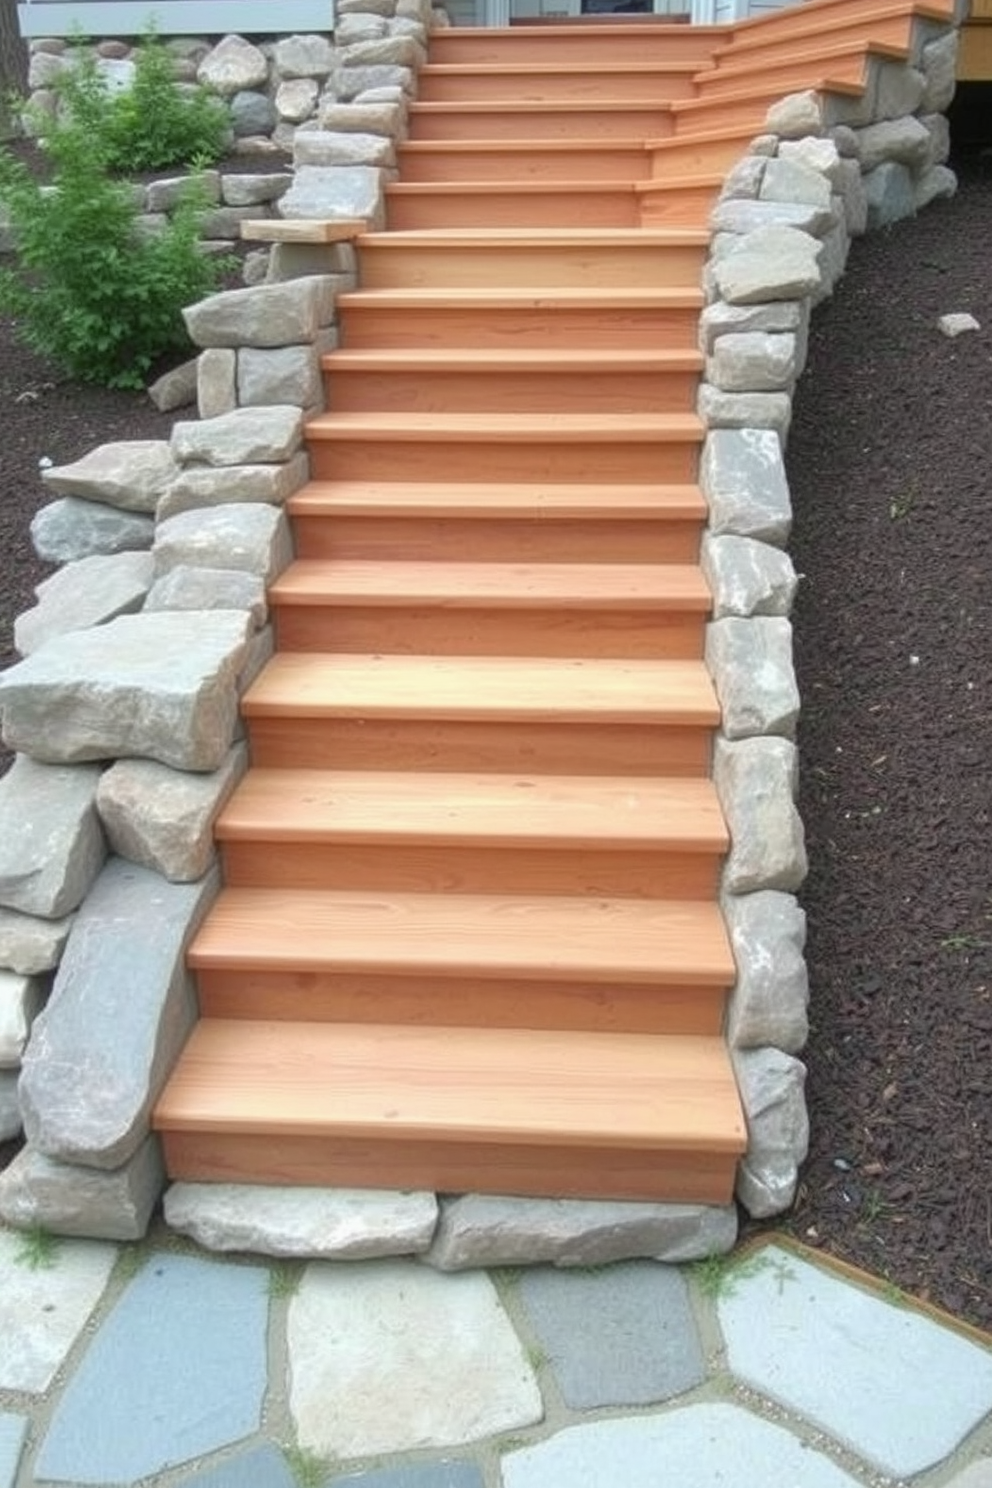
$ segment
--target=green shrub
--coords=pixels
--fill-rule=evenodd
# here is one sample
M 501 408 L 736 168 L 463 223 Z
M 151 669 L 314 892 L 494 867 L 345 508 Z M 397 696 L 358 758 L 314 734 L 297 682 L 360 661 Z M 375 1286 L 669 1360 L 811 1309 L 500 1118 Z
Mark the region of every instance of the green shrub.
M 52 166 L 49 184 L 40 186 L 20 160 L 0 147 L 0 202 L 6 207 L 19 249 L 13 266 L 0 271 L 0 310 L 14 317 L 18 336 L 74 378 L 115 387 L 142 387 L 149 368 L 164 354 L 190 346 L 180 311 L 215 289 L 229 262 L 208 257 L 199 249 L 199 224 L 206 198 L 193 181 L 166 229 L 156 236 L 141 232 L 132 188 L 108 175 L 106 153 L 89 130 L 85 116 L 75 112 L 50 124 L 44 144 Z

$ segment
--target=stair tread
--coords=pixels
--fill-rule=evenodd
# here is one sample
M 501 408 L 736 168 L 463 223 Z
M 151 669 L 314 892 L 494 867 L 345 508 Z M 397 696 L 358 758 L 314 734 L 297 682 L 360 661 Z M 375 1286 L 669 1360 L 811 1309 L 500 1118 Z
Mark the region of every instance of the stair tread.
M 429 371 L 500 371 L 529 373 L 545 371 L 553 373 L 572 370 L 581 375 L 594 375 L 599 371 L 629 371 L 633 374 L 677 370 L 697 370 L 704 364 L 702 354 L 694 349 L 676 348 L 602 348 L 593 346 L 559 349 L 453 347 L 449 348 L 415 347 L 356 349 L 345 347 L 328 352 L 322 360 L 325 368 L 332 371 L 410 369 Z
M 800 23 L 783 32 L 778 29 L 771 31 L 765 26 L 740 26 L 733 37 L 716 48 L 714 57 L 737 55 L 795 38 L 798 41 L 821 38 L 839 30 L 861 27 L 867 30 L 873 23 L 890 19 L 911 19 L 913 15 L 946 23 L 949 19 L 950 7 L 935 0 L 916 0 L 910 11 L 902 0 L 881 0 L 880 4 L 865 0 L 856 17 L 845 15 L 830 17 L 814 11 L 807 15 L 808 5 L 799 13 L 789 19 Z
M 480 139 L 446 140 L 407 140 L 398 146 L 399 156 L 438 153 L 454 155 L 480 153 L 490 154 L 544 152 L 566 155 L 587 153 L 592 150 L 620 153 L 644 149 L 644 142 L 640 137 L 632 136 L 627 139 L 601 139 L 591 136 L 586 138 L 555 139 L 534 141 Z
M 701 1036 L 609 1035 L 537 1031 L 203 1020 L 197 1025 L 154 1115 L 158 1130 L 270 1132 L 288 1135 L 334 1133 L 396 1139 L 431 1138 L 448 1142 L 547 1142 L 598 1147 L 676 1145 L 684 1149 L 735 1153 L 743 1148 L 743 1126 L 731 1066 L 721 1040 Z
M 511 60 L 504 62 L 480 62 L 428 63 L 419 70 L 418 77 L 433 76 L 452 77 L 462 75 L 469 77 L 509 75 L 540 76 L 574 75 L 600 77 L 606 74 L 616 73 L 622 76 L 648 72 L 655 74 L 692 75 L 699 70 L 699 60 L 695 58 L 634 61 L 614 61 L 606 58 L 595 62 L 565 61 L 560 63 L 530 62 Z
M 483 309 L 487 307 L 539 309 L 605 308 L 626 311 L 632 309 L 703 308 L 703 294 L 700 289 L 688 286 L 653 290 L 587 287 L 553 289 L 455 288 L 391 288 L 347 291 L 337 297 L 338 308 L 344 310 L 352 307 L 381 306 L 387 308 L 421 307 L 434 309 L 453 308 Z
M 395 230 L 363 234 L 357 241 L 360 248 L 401 250 L 405 247 L 509 247 L 598 247 L 631 246 L 639 247 L 692 246 L 709 247 L 710 234 L 707 230 L 691 228 L 563 227 L 449 227 Z
M 475 412 L 467 413 L 426 413 L 398 412 L 332 413 L 319 414 L 307 423 L 306 431 L 309 438 L 334 439 L 399 439 L 413 442 L 443 440 L 467 442 L 498 440 L 517 443 L 567 444 L 623 441 L 632 442 L 702 441 L 705 430 L 702 420 L 694 413 L 579 413 L 536 414 Z
M 621 193 L 631 191 L 635 179 L 618 180 L 597 178 L 580 182 L 568 180 L 532 180 L 528 179 L 432 182 L 392 182 L 385 186 L 386 196 L 407 197 L 430 195 L 455 197 L 466 194 L 494 195 L 512 193 L 522 195 L 561 195 L 582 192 L 595 196 L 610 192 Z
M 195 968 L 327 970 L 395 974 L 609 983 L 624 982 L 654 988 L 673 978 L 696 987 L 728 987 L 735 977 L 734 963 L 719 906 L 707 901 L 647 901 L 642 899 L 262 888 L 225 888 L 195 937 L 188 956 Z
M 317 653 L 277 653 L 247 691 L 241 703 L 247 717 L 318 717 L 399 718 L 498 722 L 502 721 L 675 724 L 716 727 L 721 714 L 710 678 L 702 662 L 681 660 L 558 660 L 528 657 L 380 655 L 348 655 Z
M 446 516 L 464 519 L 509 518 L 615 520 L 704 519 L 707 505 L 697 484 L 595 486 L 572 484 L 501 483 L 453 483 L 449 486 L 425 482 L 327 481 L 313 480 L 290 498 L 287 505 L 294 515 Z
M 358 603 L 385 608 L 424 603 L 451 608 L 470 608 L 482 604 L 489 608 L 567 607 L 571 609 L 666 610 L 707 614 L 712 604 L 711 593 L 697 564 L 581 564 L 366 560 L 298 559 L 270 586 L 270 598 L 275 605 L 348 605 Z
M 222 811 L 214 830 L 221 841 L 342 841 L 355 842 L 482 843 L 491 847 L 523 846 L 621 849 L 643 846 L 714 853 L 725 851 L 728 837 L 712 781 L 689 778 L 642 780 L 615 778 L 474 774 L 432 774 L 380 771 L 283 770 L 252 768 Z
M 812 39 L 817 43 L 811 50 L 801 50 L 797 44 L 797 50 L 781 57 L 769 58 L 761 63 L 761 72 L 767 75 L 797 66 L 809 65 L 815 69 L 861 55 L 879 55 L 895 60 L 907 60 L 909 48 L 897 44 L 878 41 L 868 36 L 848 42 L 825 46 L 815 34 Z M 753 78 L 756 69 L 754 61 L 745 58 L 737 65 L 714 66 L 700 71 L 696 74 L 697 85 L 702 86 L 715 79 L 738 76 Z
M 678 119 L 719 107 L 730 107 L 736 104 L 746 105 L 753 104 L 764 109 L 770 99 L 775 99 L 781 90 L 774 80 L 746 88 L 736 89 L 723 93 L 673 101 L 671 107 Z M 850 96 L 862 96 L 865 84 L 831 77 L 827 72 L 810 76 L 806 86 L 808 91 L 835 92 Z M 760 121 L 756 121 L 752 134 L 760 134 Z M 680 132 L 676 138 L 683 139 L 687 137 Z

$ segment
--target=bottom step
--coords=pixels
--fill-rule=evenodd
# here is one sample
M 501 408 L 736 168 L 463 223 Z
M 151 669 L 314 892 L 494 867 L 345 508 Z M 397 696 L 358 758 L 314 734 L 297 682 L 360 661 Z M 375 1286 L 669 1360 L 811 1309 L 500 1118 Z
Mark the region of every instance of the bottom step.
M 268 1184 L 338 1185 L 566 1197 L 615 1198 L 724 1204 L 732 1198 L 736 1160 L 745 1148 L 745 1127 L 724 1042 L 717 1038 L 452 1028 L 203 1020 L 197 1025 L 154 1114 L 153 1125 L 162 1134 L 168 1171 L 173 1179 Z

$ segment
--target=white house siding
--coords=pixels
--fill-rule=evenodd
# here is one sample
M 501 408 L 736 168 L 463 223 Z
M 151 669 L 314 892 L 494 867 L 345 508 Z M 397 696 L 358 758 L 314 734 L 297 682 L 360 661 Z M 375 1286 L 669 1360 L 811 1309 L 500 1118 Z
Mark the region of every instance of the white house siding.
M 333 25 L 333 0 L 254 0 L 93 0 L 34 0 L 18 4 L 18 18 L 22 36 L 67 36 L 76 33 L 89 37 L 121 37 L 142 35 L 152 22 L 160 35 L 222 35 L 230 32 L 263 34 L 330 31 Z

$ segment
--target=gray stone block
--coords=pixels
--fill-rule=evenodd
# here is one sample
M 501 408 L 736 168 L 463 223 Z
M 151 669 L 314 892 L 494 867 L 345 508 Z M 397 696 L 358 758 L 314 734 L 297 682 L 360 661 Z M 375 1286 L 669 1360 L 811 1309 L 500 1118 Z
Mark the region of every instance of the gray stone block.
M 921 61 L 921 68 L 925 81 L 924 93 L 919 106 L 920 112 L 944 115 L 953 100 L 956 88 L 959 47 L 959 32 L 949 28 L 944 35 L 923 45 Z
M 151 760 L 120 760 L 101 776 L 96 805 L 112 848 L 120 856 L 162 875 L 171 882 L 195 882 L 207 872 L 215 858 L 212 827 L 218 813 L 247 767 L 247 749 L 242 743 L 233 748 L 219 770 L 204 775 L 172 770 Z
M 812 293 L 819 284 L 818 256 L 822 250 L 816 238 L 792 225 L 777 223 L 769 225 L 754 225 L 742 238 L 738 248 L 712 265 L 718 294 L 729 303 L 738 305 L 800 299 Z M 822 231 L 833 225 L 833 212 L 825 212 Z
M 797 772 L 797 750 L 792 742 L 775 736 L 731 741 L 719 738 L 715 749 L 714 779 L 731 835 L 731 847 L 724 870 L 724 890 L 729 894 L 743 894 L 765 889 L 797 890 L 805 876 L 807 865 L 802 824 L 794 802 Z
M 44 561 L 57 564 L 70 563 L 90 556 L 149 549 L 155 532 L 153 517 L 123 511 L 105 504 L 74 497 L 66 497 L 48 504 L 36 513 L 30 524 L 30 534 L 36 554 Z
M 724 898 L 722 906 L 737 966 L 737 979 L 728 1009 L 727 1038 L 738 1049 L 772 1046 L 792 1054 L 800 1052 L 808 1035 L 807 1009 L 810 990 L 804 954 L 806 917 L 793 895 L 774 891 L 759 892 Z
M 264 406 L 276 404 L 294 404 L 305 410 L 323 406 L 323 385 L 319 354 L 314 345 L 270 349 L 242 348 L 237 354 L 237 401 L 240 406 Z
M 117 1169 L 106 1171 L 55 1161 L 30 1146 L 23 1149 L 0 1176 L 0 1219 L 17 1228 L 41 1227 L 55 1235 L 129 1242 L 144 1237 L 166 1179 L 158 1139 L 149 1136 L 131 1157 Z
M 0 908 L 0 967 L 28 976 L 35 976 L 54 969 L 58 965 L 71 928 L 72 917 L 49 919 Z
M 222 38 L 200 62 L 197 72 L 197 81 L 207 85 L 226 99 L 232 98 L 240 91 L 264 86 L 268 79 L 268 60 L 260 49 L 240 36 L 230 34 Z
M 266 93 L 253 89 L 246 89 L 235 94 L 230 100 L 228 106 L 231 126 L 236 139 L 269 134 L 277 121 L 277 114 L 272 100 Z
M 197 396 L 197 359 L 191 359 L 180 366 L 163 374 L 148 387 L 148 394 L 151 402 L 161 412 L 169 412 L 194 404 Z
M 776 433 L 784 449 L 791 421 L 792 401 L 790 394 L 783 392 L 761 393 L 736 393 L 726 392 L 707 383 L 701 383 L 697 400 L 697 412 L 710 429 L 769 431 Z
M 140 611 L 153 579 L 153 560 L 148 552 L 127 552 L 113 555 L 96 555 L 67 564 L 37 587 L 38 604 L 20 615 L 14 623 L 15 647 L 25 657 L 58 635 L 105 623 L 120 615 Z
M 294 138 L 294 162 L 297 167 L 363 166 L 392 167 L 396 164 L 395 148 L 391 137 L 382 134 L 351 131 L 335 132 L 325 128 L 319 130 L 299 129 Z
M 283 282 L 221 292 L 183 311 L 188 331 L 195 344 L 204 348 L 273 347 L 302 344 L 313 340 L 320 328 L 330 323 L 334 317 L 333 281 L 323 274 Z M 284 197 L 280 205 L 285 206 L 288 197 Z M 283 215 L 299 215 L 290 210 Z
M 799 1168 L 808 1152 L 809 1126 L 804 1095 L 806 1068 L 799 1060 L 775 1048 L 732 1051 L 732 1059 L 748 1127 L 748 1151 L 738 1168 L 737 1197 L 753 1218 L 769 1218 L 788 1209 L 794 1200 Z
M 749 617 L 761 615 L 788 616 L 791 611 L 798 580 L 788 553 L 755 539 L 728 535 L 714 536 L 708 532 L 704 536 L 701 549 L 701 565 L 713 595 L 714 619 L 719 620 L 730 616 Z
M 27 976 L 7 970 L 0 970 L 0 1069 L 14 1070 L 19 1069 L 32 1024 L 44 1002 L 45 986 L 39 978 Z
M 767 130 L 783 139 L 791 139 L 820 135 L 823 131 L 824 119 L 820 95 L 814 89 L 787 95 L 767 110 L 765 121 Z
M 902 63 L 875 58 L 873 64 L 874 72 L 873 117 L 878 120 L 892 120 L 916 113 L 924 104 L 927 92 L 927 79 L 921 71 Z
M 644 1257 L 672 1263 L 698 1259 L 732 1249 L 738 1231 L 734 1207 L 603 1201 L 538 1199 L 481 1195 L 467 1195 L 442 1201 L 441 1216 L 435 1239 L 424 1260 L 442 1272 L 547 1262 L 561 1267 L 598 1265 Z
M 266 623 L 268 616 L 266 589 L 263 579 L 256 575 L 231 569 L 220 569 L 179 565 L 158 579 L 149 593 L 145 607 L 146 612 L 161 610 L 237 610 L 249 612 L 254 629 L 258 629 Z
M 887 162 L 878 166 L 863 177 L 867 200 L 867 231 L 876 231 L 893 223 L 915 215 L 916 209 L 915 189 L 912 174 L 906 166 L 893 162 Z
M 423 1253 L 431 1243 L 439 1209 L 434 1193 L 406 1193 L 382 1191 L 178 1183 L 171 1186 L 165 1197 L 165 1220 L 170 1226 L 210 1250 L 245 1252 L 280 1257 L 350 1260 Z
M 384 221 L 383 187 L 385 174 L 379 167 L 364 165 L 340 166 L 306 166 L 296 169 L 293 185 L 278 205 L 279 214 L 286 218 L 312 218 L 338 220 L 360 219 L 373 227 L 380 227 Z
M 406 111 L 403 102 L 361 103 L 342 104 L 334 99 L 329 99 L 322 104 L 319 115 L 320 127 L 337 133 L 356 132 L 386 136 L 392 139 L 400 138 L 404 130 Z
M 327 78 L 333 69 L 335 60 L 335 50 L 328 36 L 315 34 L 299 34 L 282 37 L 276 41 L 273 51 L 273 63 L 278 76 L 285 78 Z
M 732 740 L 764 735 L 794 736 L 800 701 L 792 661 L 792 628 L 788 619 L 781 617 L 728 617 L 711 622 L 706 629 L 705 658 L 721 705 L 723 736 Z
M 41 472 L 45 487 L 61 496 L 74 496 L 131 512 L 152 513 L 161 495 L 179 472 L 167 441 L 118 441 L 100 446 L 69 465 L 51 467 Z
M 709 505 L 711 533 L 715 536 L 729 535 L 752 538 L 780 547 L 786 546 L 791 528 L 791 505 L 780 441 L 774 430 L 758 428 L 712 429 L 704 442 L 699 480 Z
M 196 400 L 198 417 L 202 420 L 209 420 L 232 412 L 237 406 L 236 379 L 236 352 L 231 348 L 211 347 L 201 352 L 197 360 Z M 162 500 L 168 500 L 171 489 Z
M 262 174 L 225 174 L 221 179 L 221 197 L 226 206 L 239 208 L 271 203 L 283 195 L 290 184 L 292 177 L 290 172 L 281 171 Z
M 293 554 L 291 532 L 282 508 L 264 503 L 234 504 L 187 511 L 158 524 L 153 552 L 156 574 L 159 578 L 178 567 L 228 569 L 256 575 L 269 584 L 291 561 Z
M 304 485 L 309 477 L 309 463 L 306 453 L 302 451 L 286 462 L 278 464 L 217 467 L 202 466 L 186 468 L 159 503 L 157 518 L 160 523 L 185 511 L 234 503 L 263 502 L 280 505 Z
M 861 236 L 867 231 L 868 221 L 868 203 L 867 194 L 859 163 L 856 159 L 844 158 L 840 161 L 837 175 L 836 188 L 843 204 L 845 221 L 848 232 L 852 237 Z
M 408 95 L 415 91 L 415 73 L 412 67 L 387 63 L 337 67 L 333 75 L 333 87 L 336 97 L 342 102 L 358 101 L 371 90 L 386 88 L 398 88 Z
M 707 359 L 705 373 L 708 382 L 724 392 L 769 392 L 791 389 L 799 373 L 796 337 L 791 333 L 772 333 L 761 331 L 748 331 L 740 333 L 727 333 L 718 339 L 711 356 Z
M 5 1142 L 13 1140 L 19 1136 L 23 1127 L 18 1089 L 19 1081 L 19 1071 L 0 1069 L 0 1141 Z M 0 1174 L 0 1185 L 4 1175 Z
M 895 161 L 914 169 L 919 168 L 926 160 L 930 147 L 930 132 L 920 120 L 910 116 L 869 125 L 858 132 L 858 151 L 862 172 L 867 174 L 886 161 Z
M 753 332 L 798 334 L 804 327 L 807 319 L 802 301 L 786 300 L 737 306 L 718 300 L 706 307 L 700 318 L 699 348 L 707 355 L 712 354 L 720 337 L 729 334 L 739 334 Z
M 951 198 L 957 191 L 957 178 L 953 170 L 943 165 L 937 165 L 927 170 L 914 180 L 914 200 L 917 211 L 921 210 L 935 201 Z
M 759 193 L 759 201 L 788 203 L 825 210 L 830 208 L 831 187 L 823 172 L 811 169 L 803 159 L 784 156 L 766 162 Z M 829 141 L 816 140 L 812 143 L 827 151 L 837 152 Z
M 202 199 L 213 204 L 220 200 L 220 173 L 212 169 L 197 172 L 195 176 L 187 175 L 157 179 L 148 183 L 145 196 L 145 210 L 152 213 L 171 213 L 189 191 L 195 179 Z
M 40 763 L 22 754 L 0 782 L 0 906 L 25 914 L 58 920 L 73 911 L 85 897 L 104 863 L 106 848 L 95 805 L 100 770 L 85 765 L 72 768 Z
M 319 103 L 320 91 L 318 83 L 312 79 L 287 79 L 280 83 L 275 93 L 274 102 L 275 111 L 280 121 L 294 125 L 298 125 L 311 120 Z
M 412 35 L 392 34 L 385 37 L 359 42 L 340 47 L 337 60 L 342 71 L 387 66 L 417 71 L 427 60 L 426 50 Z
M 78 913 L 45 1011 L 37 1018 L 23 1064 L 20 1091 L 25 1130 L 34 1147 L 57 1160 L 111 1171 L 127 1163 L 148 1136 L 150 1113 L 195 1020 L 195 999 L 184 959 L 187 944 L 216 894 L 219 882 L 213 873 L 194 885 L 169 885 L 158 875 L 118 858 L 110 860 Z
M 291 405 L 276 405 L 264 408 L 238 409 L 215 418 L 198 422 L 179 422 L 173 427 L 172 444 L 177 457 L 184 463 L 201 463 L 216 467 L 287 462 L 299 451 L 302 441 L 302 416 L 299 408 Z
M 828 199 L 823 205 L 787 200 L 762 199 L 758 200 L 733 199 L 719 202 L 711 215 L 710 224 L 714 231 L 747 235 L 759 230 L 770 228 L 786 228 L 816 237 L 822 236 L 834 222 Z M 777 162 L 768 162 L 769 167 Z

